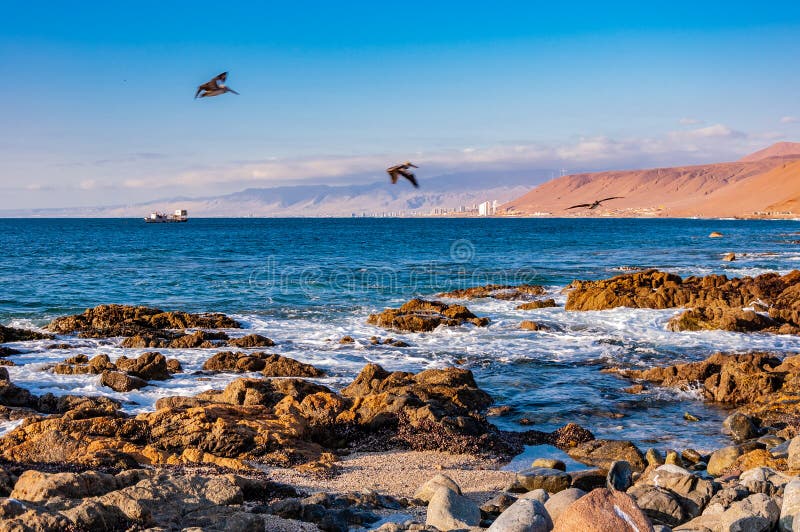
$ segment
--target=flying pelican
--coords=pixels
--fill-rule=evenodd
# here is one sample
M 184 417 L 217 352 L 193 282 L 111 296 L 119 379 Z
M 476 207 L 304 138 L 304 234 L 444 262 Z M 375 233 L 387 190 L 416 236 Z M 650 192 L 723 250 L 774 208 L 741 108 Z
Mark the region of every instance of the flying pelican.
M 569 207 L 564 210 L 568 210 L 578 208 L 587 208 L 590 210 L 596 209 L 603 202 L 615 199 L 621 199 L 625 197 L 609 197 L 603 199 L 597 200 L 592 203 L 579 204 Z
M 400 176 L 401 176 L 409 180 L 415 188 L 419 187 L 414 174 L 408 168 L 418 168 L 417 166 L 408 161 L 404 162 L 404 163 L 387 168 L 386 171 L 390 176 L 392 184 L 396 184 Z
M 229 92 L 239 95 L 239 93 L 228 87 L 224 83 L 227 77 L 228 72 L 223 72 L 209 81 L 198 86 L 195 96 L 195 99 L 199 97 L 211 97 L 220 95 Z

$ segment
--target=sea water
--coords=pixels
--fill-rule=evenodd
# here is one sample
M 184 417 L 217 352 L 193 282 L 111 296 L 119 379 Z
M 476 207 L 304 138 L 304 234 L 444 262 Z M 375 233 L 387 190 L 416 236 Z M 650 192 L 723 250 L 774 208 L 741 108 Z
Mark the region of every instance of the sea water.
M 570 421 L 584 425 L 600 437 L 631 439 L 643 446 L 712 449 L 727 441 L 719 429 L 726 410 L 703 403 L 696 392 L 655 388 L 636 396 L 622 391 L 630 383 L 600 370 L 611 367 L 640 368 L 702 359 L 717 351 L 769 350 L 784 353 L 800 352 L 800 337 L 714 331 L 671 333 L 665 325 L 679 310 L 617 309 L 593 312 L 564 312 L 562 289 L 574 279 L 600 279 L 643 268 L 658 268 L 684 276 L 720 273 L 733 277 L 800 268 L 800 223 L 792 221 L 574 219 L 193 219 L 184 224 L 151 224 L 129 219 L 0 220 L 0 324 L 39 328 L 56 317 L 106 303 L 150 305 L 169 310 L 225 312 L 241 322 L 245 329 L 228 331 L 233 336 L 255 332 L 272 338 L 278 345 L 267 350 L 314 364 L 329 372 L 320 382 L 337 389 L 349 382 L 366 363 L 375 362 L 390 370 L 414 371 L 457 364 L 473 371 L 479 386 L 512 410 L 491 420 L 506 430 L 552 430 Z M 121 356 L 117 341 L 63 338 L 74 349 L 48 349 L 52 340 L 11 344 L 25 353 L 11 357 L 17 365 L 8 369 L 13 382 L 38 394 L 101 394 L 119 399 L 128 413 L 151 411 L 157 398 L 221 388 L 242 374 L 197 374 L 214 349 L 160 349 L 165 356 L 180 359 L 185 372 L 131 393 L 117 393 L 99 385 L 99 375 L 54 375 L 52 365 L 76 354 Z M 365 324 L 369 314 L 419 296 L 488 283 L 543 285 L 562 307 L 516 311 L 517 302 L 488 299 L 465 302 L 474 313 L 491 318 L 489 327 L 440 328 L 430 333 L 393 333 Z M 369 343 L 370 336 L 393 337 L 411 345 L 404 348 Z M 518 326 L 524 318 L 549 326 L 549 331 L 524 331 Z M 736 262 L 722 262 L 723 253 L 736 252 Z M 686 411 L 702 419 L 700 423 L 683 420 Z M 337 342 L 347 334 L 356 340 L 352 345 Z M 724 238 L 708 238 L 711 231 L 723 232 Z M 128 357 L 147 350 L 124 350 Z

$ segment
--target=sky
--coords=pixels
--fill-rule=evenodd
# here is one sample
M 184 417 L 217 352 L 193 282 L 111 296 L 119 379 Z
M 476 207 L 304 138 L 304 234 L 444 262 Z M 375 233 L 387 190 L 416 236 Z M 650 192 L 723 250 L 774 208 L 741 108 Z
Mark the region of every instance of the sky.
M 213 196 L 247 188 L 306 183 L 346 184 L 382 180 L 384 167 L 409 158 L 420 166 L 419 176 L 465 171 L 570 172 L 732 160 L 780 140 L 800 141 L 800 2 L 571 2 L 567 3 L 438 1 L 150 2 L 136 2 L 5 2 L 0 20 L 0 66 L 6 77 L 0 102 L 0 209 L 127 204 L 173 196 Z M 241 94 L 194 100 L 195 87 L 223 71 L 229 71 L 228 85 Z

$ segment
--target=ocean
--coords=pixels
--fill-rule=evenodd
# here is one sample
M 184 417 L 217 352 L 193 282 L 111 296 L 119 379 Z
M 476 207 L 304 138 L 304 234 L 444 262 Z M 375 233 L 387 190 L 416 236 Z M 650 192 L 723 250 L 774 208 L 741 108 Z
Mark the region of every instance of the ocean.
M 511 411 L 491 420 L 505 430 L 550 429 L 575 421 L 603 437 L 631 439 L 643 447 L 713 449 L 728 441 L 718 430 L 726 410 L 702 403 L 696 393 L 654 389 L 642 395 L 625 394 L 626 381 L 600 370 L 607 367 L 646 367 L 701 359 L 717 351 L 771 350 L 786 353 L 800 352 L 800 337 L 714 332 L 667 332 L 666 322 L 679 311 L 619 309 L 599 312 L 564 312 L 562 289 L 573 280 L 605 278 L 639 268 L 660 268 L 683 276 L 722 273 L 732 277 L 800 268 L 800 223 L 793 221 L 589 219 L 193 219 L 184 224 L 151 224 L 129 219 L 0 219 L 0 324 L 39 328 L 53 318 L 105 303 L 140 304 L 173 310 L 225 312 L 241 322 L 248 330 L 270 337 L 278 344 L 268 350 L 322 367 L 331 375 L 319 381 L 335 388 L 348 383 L 367 362 L 379 363 L 387 369 L 413 371 L 456 364 L 473 370 L 478 384 Z M 47 349 L 51 341 L 12 344 L 26 352 L 12 357 L 18 366 L 8 368 L 13 382 L 36 393 L 104 394 L 121 400 L 129 413 L 151 410 L 157 398 L 219 388 L 241 375 L 196 373 L 214 350 L 162 349 L 164 355 L 180 359 L 185 371 L 171 380 L 124 395 L 99 386 L 99 376 L 53 374 L 53 364 L 76 354 L 108 353 L 112 360 L 123 353 L 110 341 L 71 338 L 74 349 Z M 491 318 L 490 327 L 443 328 L 429 333 L 404 334 L 385 331 L 366 324 L 367 315 L 417 296 L 430 298 L 437 292 L 490 283 L 544 285 L 562 307 L 526 311 L 514 310 L 518 303 L 491 299 L 465 302 L 475 314 Z M 372 335 L 405 340 L 410 348 L 369 344 Z M 522 331 L 518 324 L 527 318 L 550 326 L 550 331 Z M 722 262 L 723 253 L 736 252 L 736 262 Z M 700 423 L 683 420 L 686 411 L 702 419 Z M 345 334 L 355 338 L 355 344 L 339 344 Z M 723 232 L 724 238 L 707 238 L 711 231 Z

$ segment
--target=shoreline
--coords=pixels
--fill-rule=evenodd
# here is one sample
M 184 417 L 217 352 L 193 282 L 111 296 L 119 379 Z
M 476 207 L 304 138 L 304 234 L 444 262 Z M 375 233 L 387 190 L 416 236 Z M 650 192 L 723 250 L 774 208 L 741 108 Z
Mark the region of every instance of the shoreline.
M 178 346 L 209 350 L 202 374 L 211 378 L 216 372 L 244 374 L 223 388 L 187 396 L 161 396 L 154 411 L 127 416 L 118 403 L 103 397 L 35 395 L 15 385 L 4 367 L 0 373 L 3 409 L 28 419 L 0 439 L 8 495 L 35 503 L 38 482 L 61 484 L 59 479 L 114 473 L 106 493 L 85 492 L 55 509 L 36 506 L 36 518 L 96 524 L 97 516 L 73 513 L 94 496 L 104 505 L 137 486 L 167 482 L 174 489 L 162 496 L 190 496 L 195 485 L 204 491 L 210 513 L 291 530 L 315 530 L 306 523 L 327 529 L 326 519 L 338 519 L 338 531 L 364 520 L 379 524 L 395 518 L 418 523 L 431 519 L 432 503 L 418 501 L 421 486 L 436 475 L 445 475 L 466 496 L 462 504 L 476 508 L 497 496 L 513 498 L 544 488 L 555 499 L 560 492 L 595 494 L 606 485 L 608 472 L 616 467 L 633 468 L 624 490 L 638 518 L 676 524 L 704 517 L 687 510 L 664 519 L 651 504 L 654 471 L 730 486 L 744 486 L 749 475 L 767 475 L 774 491 L 800 469 L 800 442 L 796 458 L 787 448 L 800 431 L 800 415 L 778 411 L 800 381 L 800 357 L 740 354 L 667 368 L 618 372 L 631 381 L 633 405 L 637 393 L 662 387 L 668 393 L 703 382 L 706 399 L 738 406 L 726 422 L 735 438 L 732 445 L 707 452 L 694 448 L 644 449 L 625 439 L 603 439 L 572 423 L 553 432 L 500 430 L 484 416 L 493 401 L 465 368 L 427 369 L 418 373 L 389 372 L 374 364 L 367 364 L 351 383 L 335 392 L 313 381 L 322 371 L 308 364 L 269 352 L 275 341 L 247 330 L 231 335 L 241 325 L 224 314 L 194 314 L 141 307 L 103 305 L 76 315 L 57 318 L 40 332 L 2 328 L 0 342 L 59 341 L 59 336 L 123 340 L 118 353 L 150 349 L 136 358 L 74 355 L 50 370 L 67 375 L 99 375 L 102 384 L 125 394 L 147 384 L 167 383 L 184 372 L 179 361 L 156 352 Z M 800 272 L 730 280 L 722 276 L 683 279 L 670 273 L 647 270 L 599 280 L 571 282 L 563 309 L 577 313 L 623 307 L 676 310 L 668 328 L 674 332 L 714 329 L 766 334 L 800 335 L 793 294 L 800 289 Z M 487 286 L 436 294 L 447 302 L 417 299 L 370 316 L 366 322 L 391 331 L 428 332 L 467 327 L 479 331 L 491 325 L 492 317 L 473 314 L 467 306 L 474 300 L 523 301 L 522 306 L 549 308 L 558 304 L 538 285 Z M 250 504 L 250 483 L 268 481 L 303 493 Z M 242 493 L 220 503 L 208 489 L 214 477 L 207 471 L 217 471 Z M 516 458 L 526 447 L 550 444 L 530 465 Z M 81 465 L 59 478 L 46 462 Z M 765 307 L 760 314 L 744 306 L 756 295 Z M 136 521 L 126 510 L 113 506 L 126 522 Z M 382 530 L 405 530 L 410 526 L 386 523 Z M 374 344 L 396 344 L 396 339 L 374 337 Z M 486 512 L 484 525 L 503 515 Z M 338 341 L 344 346 L 356 340 L 346 335 Z M 3 355 L 14 361 L 14 350 Z

